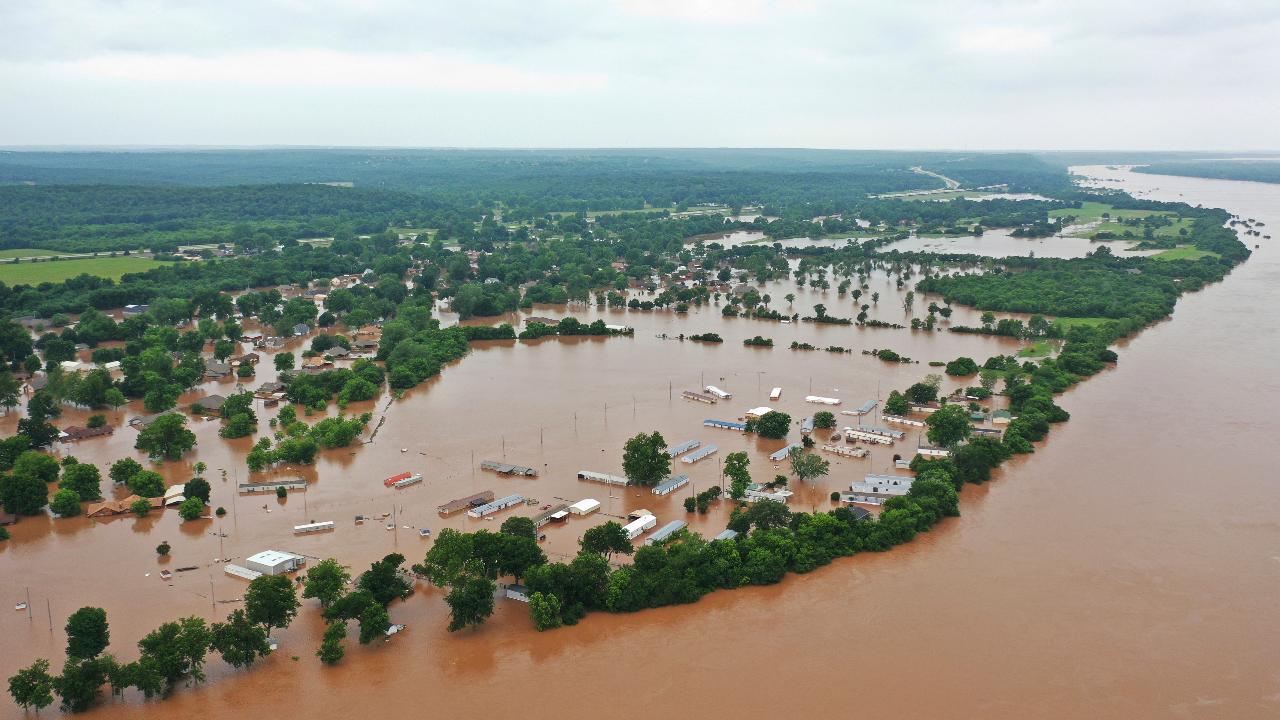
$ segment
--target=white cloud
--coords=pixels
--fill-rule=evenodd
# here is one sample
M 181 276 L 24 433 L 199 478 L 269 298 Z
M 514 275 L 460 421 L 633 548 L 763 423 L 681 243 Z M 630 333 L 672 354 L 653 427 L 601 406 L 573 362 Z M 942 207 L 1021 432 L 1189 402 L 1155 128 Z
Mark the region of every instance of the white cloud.
M 454 145 L 760 145 L 871 147 L 1274 147 L 1272 122 L 1280 91 L 1272 76 L 1280 66 L 1280 3 L 1270 0 L 1131 0 L 1003 1 L 999 0 L 470 0 L 466 4 L 394 0 L 222 0 L 215 3 L 157 3 L 151 0 L 9 0 L 0 4 L 6 43 L 0 45 L 0 95 L 13 110 L 0 115 L 0 144 L 103 143 Z

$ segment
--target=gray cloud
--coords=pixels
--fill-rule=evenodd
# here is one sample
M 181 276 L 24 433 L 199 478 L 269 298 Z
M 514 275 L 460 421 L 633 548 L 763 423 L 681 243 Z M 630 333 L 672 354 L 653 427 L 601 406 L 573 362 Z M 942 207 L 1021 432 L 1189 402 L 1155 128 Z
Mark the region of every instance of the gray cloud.
M 475 145 L 759 145 L 865 147 L 1274 148 L 1272 124 L 1280 98 L 1271 76 L 1280 68 L 1280 4 L 1270 0 L 1205 3 L 1188 0 L 1017 2 L 971 0 L 876 2 L 661 0 L 430 3 L 407 0 L 225 0 L 216 3 L 125 0 L 11 1 L 0 5 L 7 41 L 0 49 L 0 89 L 10 109 L 0 117 L 0 145 L 84 143 Z

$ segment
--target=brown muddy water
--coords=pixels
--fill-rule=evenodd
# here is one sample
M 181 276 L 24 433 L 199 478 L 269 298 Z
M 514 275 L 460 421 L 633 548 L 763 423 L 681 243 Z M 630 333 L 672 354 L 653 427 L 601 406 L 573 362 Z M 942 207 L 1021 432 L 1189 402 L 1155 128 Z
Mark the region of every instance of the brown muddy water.
M 364 712 L 588 718 L 614 713 L 721 718 L 775 717 L 781 713 L 908 718 L 1260 718 L 1280 715 L 1280 495 L 1267 453 L 1274 442 L 1278 338 L 1271 315 L 1280 283 L 1276 252 L 1265 246 L 1223 282 L 1180 300 L 1175 316 L 1122 345 L 1118 366 L 1069 391 L 1059 402 L 1074 415 L 1030 456 L 1013 460 L 987 486 L 964 489 L 961 516 L 886 554 L 857 556 L 775 586 L 715 593 L 692 605 L 625 615 L 592 614 L 576 627 L 537 634 L 523 605 L 503 599 L 485 627 L 450 635 L 440 591 L 423 586 L 390 614 L 410 629 L 387 643 L 362 648 L 351 638 L 343 664 L 326 669 L 313 657 L 322 625 L 310 601 L 281 639 L 280 652 L 250 671 L 233 672 L 211 658 L 208 682 L 161 701 L 106 700 L 90 717 L 340 717 Z M 808 392 L 842 398 L 844 410 L 920 379 L 928 365 L 885 365 L 856 351 L 885 346 L 924 361 L 1013 352 L 1015 342 L 983 337 L 723 320 L 712 307 L 683 317 L 662 313 L 602 313 L 607 320 L 636 326 L 635 337 L 486 344 L 386 409 L 386 422 L 371 445 L 327 452 L 304 476 L 311 488 L 288 498 L 234 495 L 249 442 L 220 440 L 214 423 L 194 423 L 218 504 L 231 511 L 224 520 L 179 524 L 176 512 L 107 521 L 24 519 L 0 550 L 0 599 L 12 606 L 30 590 L 34 614 L 0 611 L 0 674 L 45 655 L 60 665 L 66 614 L 87 603 L 107 608 L 116 655 L 131 660 L 134 641 L 159 623 L 188 613 L 221 619 L 244 591 L 213 562 L 276 547 L 361 567 L 391 550 L 418 561 L 428 547 L 416 527 L 491 528 L 500 522 L 437 517 L 436 504 L 482 489 L 521 493 L 545 503 L 595 497 L 614 515 L 638 506 L 653 509 L 661 522 L 685 518 L 680 493 L 664 498 L 575 480 L 578 468 L 619 473 L 622 441 L 636 432 L 658 429 L 673 443 L 694 438 L 719 445 L 720 454 L 687 468 L 699 490 L 715 482 L 723 455 L 745 448 L 757 480 L 776 473 L 766 454 L 782 445 L 700 426 L 703 418 L 736 418 L 782 386 L 780 408 L 800 417 L 821 408 L 802 402 Z M 1280 224 L 1280 186 L 1142 175 L 1098 167 L 1077 170 L 1167 199 L 1183 198 Z M 796 493 L 795 509 L 828 508 L 827 493 L 868 472 L 887 472 L 894 452 L 910 454 L 911 437 L 864 460 L 834 460 L 831 476 Z M 111 439 L 86 441 L 63 450 L 100 464 L 131 455 L 134 431 L 122 426 Z M 583 530 L 605 513 L 545 529 L 552 558 L 570 554 Z M 735 392 L 734 400 L 710 406 L 682 401 L 678 392 L 704 381 Z M 476 468 L 505 454 L 506 461 L 540 468 L 538 479 L 506 480 Z M 871 283 L 883 295 L 875 316 L 902 321 L 901 301 L 882 274 Z M 853 315 L 852 300 L 802 289 L 796 309 L 824 301 L 833 315 Z M 726 337 L 720 347 L 658 339 L 654 335 L 709 331 Z M 427 482 L 398 492 L 383 489 L 382 479 L 403 470 L 421 471 Z M 310 519 L 338 521 L 332 534 L 294 538 L 290 527 Z M 787 350 L 792 340 L 854 347 L 852 356 Z M 690 522 L 703 535 L 724 528 L 726 507 Z M 398 529 L 351 519 L 394 510 Z M 741 347 L 743 337 L 774 337 L 773 350 Z M 168 564 L 157 562 L 153 548 L 162 539 L 175 547 Z M 172 483 L 186 479 L 190 468 L 171 463 L 164 470 Z M 200 566 L 161 582 L 162 567 Z M 776 307 L 791 288 L 769 286 Z M 953 322 L 972 322 L 973 314 L 959 308 Z M 21 715 L 6 699 L 0 717 Z M 378 420 L 387 399 L 368 404 Z M 231 382 L 201 388 L 226 394 Z M 267 360 L 253 386 L 271 376 Z

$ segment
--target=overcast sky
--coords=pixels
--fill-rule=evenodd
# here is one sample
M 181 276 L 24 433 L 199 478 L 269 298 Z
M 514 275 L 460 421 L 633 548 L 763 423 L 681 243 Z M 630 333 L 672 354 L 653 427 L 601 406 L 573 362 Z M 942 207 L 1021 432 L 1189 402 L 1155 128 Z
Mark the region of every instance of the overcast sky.
M 499 146 L 788 146 L 858 148 L 1280 150 L 1280 0 L 1061 0 L 1054 2 L 979 0 L 882 0 L 874 2 L 715 0 L 466 0 L 206 0 L 0 0 L 0 145 L 81 144 Z

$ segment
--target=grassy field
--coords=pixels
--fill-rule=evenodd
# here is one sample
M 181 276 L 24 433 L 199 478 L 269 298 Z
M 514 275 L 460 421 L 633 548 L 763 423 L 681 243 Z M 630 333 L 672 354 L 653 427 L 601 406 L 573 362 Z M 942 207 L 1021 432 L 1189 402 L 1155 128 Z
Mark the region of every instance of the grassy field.
M 1083 318 L 1059 317 L 1050 319 L 1052 322 L 1060 324 L 1066 330 L 1079 325 L 1094 327 L 1115 320 L 1111 318 Z
M 1049 356 L 1053 351 L 1053 345 L 1048 341 L 1042 340 L 1035 342 L 1020 349 L 1017 353 L 1018 357 L 1032 358 Z
M 1151 256 L 1153 259 L 1164 260 L 1178 260 L 1182 259 L 1193 260 L 1197 260 L 1204 257 L 1219 257 L 1216 253 L 1200 250 L 1192 246 L 1184 246 L 1166 250 Z
M 81 274 L 89 274 L 118 280 L 124 274 L 141 272 L 171 264 L 144 258 L 117 256 L 43 262 L 5 263 L 0 264 L 0 281 L 10 285 L 22 284 L 35 285 L 46 282 L 61 282 Z
M 0 259 L 52 256 L 60 256 L 68 254 L 59 251 L 27 248 L 21 249 L 8 249 L 0 250 Z
M 1094 202 L 1084 202 L 1081 208 L 1067 208 L 1052 210 L 1048 213 L 1052 217 L 1074 216 L 1078 223 L 1094 222 L 1103 220 L 1104 213 L 1115 219 L 1126 218 L 1141 218 L 1156 215 L 1175 215 L 1171 212 L 1163 211 L 1117 209 L 1106 203 Z

